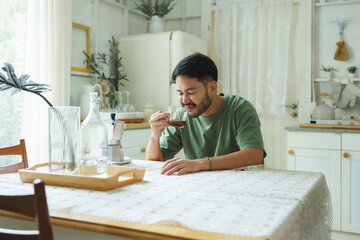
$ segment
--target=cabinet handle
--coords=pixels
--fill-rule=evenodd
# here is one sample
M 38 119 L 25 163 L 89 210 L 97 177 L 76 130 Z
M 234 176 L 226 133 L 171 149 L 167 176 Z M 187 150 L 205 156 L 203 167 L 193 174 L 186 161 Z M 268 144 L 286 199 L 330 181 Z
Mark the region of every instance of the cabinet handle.
M 294 151 L 290 149 L 289 151 L 288 149 L 288 154 L 292 155 L 293 153 L 294 155 Z
M 349 153 L 345 153 L 347 152 L 343 153 L 343 156 L 344 158 L 348 158 L 349 157 Z
M 141 151 L 143 154 L 146 150 L 146 148 L 144 146 L 142 149 L 141 147 Z

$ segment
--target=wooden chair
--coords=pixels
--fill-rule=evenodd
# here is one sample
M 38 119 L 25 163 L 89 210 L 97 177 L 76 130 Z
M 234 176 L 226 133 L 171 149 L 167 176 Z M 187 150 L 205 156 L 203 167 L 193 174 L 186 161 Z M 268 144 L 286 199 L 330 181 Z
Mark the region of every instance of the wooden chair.
M 20 140 L 20 144 L 13 146 L 4 148 L 0 148 L 0 156 L 5 155 L 21 155 L 22 157 L 22 162 L 2 167 L 0 167 L 0 174 L 5 173 L 11 173 L 16 172 L 20 169 L 28 168 L 28 163 L 26 149 L 25 145 L 25 141 L 26 140 L 22 139 Z
M 0 210 L 4 210 L 10 212 L 32 217 L 36 220 L 38 226 L 38 230 L 20 230 L 8 229 L 0 228 L 0 240 L 53 240 L 53 234 L 49 216 L 47 203 L 45 191 L 45 184 L 39 179 L 34 180 L 34 193 L 25 195 L 0 195 Z

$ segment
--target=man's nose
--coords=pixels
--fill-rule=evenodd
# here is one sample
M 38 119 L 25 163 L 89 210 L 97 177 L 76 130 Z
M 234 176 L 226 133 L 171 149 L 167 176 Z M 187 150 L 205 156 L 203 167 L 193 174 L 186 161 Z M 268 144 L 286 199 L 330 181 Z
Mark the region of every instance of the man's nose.
M 182 104 L 187 104 L 191 102 L 188 94 L 184 93 L 182 96 Z

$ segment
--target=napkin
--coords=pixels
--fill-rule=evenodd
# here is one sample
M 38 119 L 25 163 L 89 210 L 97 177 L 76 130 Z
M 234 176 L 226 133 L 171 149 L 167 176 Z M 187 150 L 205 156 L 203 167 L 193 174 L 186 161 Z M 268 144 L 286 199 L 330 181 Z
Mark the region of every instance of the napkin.
M 355 106 L 357 94 L 359 94 L 360 89 L 358 87 L 351 83 L 348 83 L 344 89 L 341 95 L 341 98 L 337 105 L 338 107 L 343 109 L 348 107 L 352 108 Z

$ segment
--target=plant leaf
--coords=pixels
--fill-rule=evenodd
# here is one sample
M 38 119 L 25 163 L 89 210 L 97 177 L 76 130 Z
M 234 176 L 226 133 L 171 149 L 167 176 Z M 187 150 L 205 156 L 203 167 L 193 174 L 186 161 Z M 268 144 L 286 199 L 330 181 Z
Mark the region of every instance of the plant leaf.
M 21 91 L 21 89 L 16 88 L 12 88 L 11 93 L 11 95 L 13 95 Z
M 19 88 L 19 84 L 17 82 L 17 78 L 15 74 L 14 69 L 12 65 L 8 63 L 4 63 L 5 67 L 3 67 L 3 70 L 7 73 L 8 77 L 7 82 L 8 82 L 14 86 L 18 88 Z
M 22 90 L 30 92 L 36 94 L 40 96 L 51 106 L 53 105 L 42 95 L 40 93 L 49 91 L 51 90 L 49 85 L 45 84 L 37 83 L 30 80 L 28 80 L 30 76 L 26 74 L 21 75 L 20 78 L 17 78 L 13 67 L 10 63 L 4 63 L 5 66 L 2 69 L 7 73 L 8 77 L 7 79 L 3 74 L 0 73 L 0 91 L 11 89 L 11 95 L 13 95 L 21 91 Z
M 3 84 L 0 84 L 0 91 L 3 91 L 11 88 L 11 86 Z
M 23 74 L 22 74 L 18 80 L 18 81 L 20 85 L 21 88 L 26 82 L 30 76 L 31 75 Z

